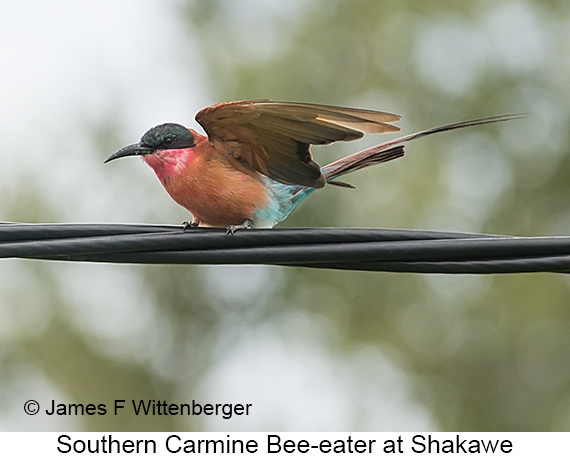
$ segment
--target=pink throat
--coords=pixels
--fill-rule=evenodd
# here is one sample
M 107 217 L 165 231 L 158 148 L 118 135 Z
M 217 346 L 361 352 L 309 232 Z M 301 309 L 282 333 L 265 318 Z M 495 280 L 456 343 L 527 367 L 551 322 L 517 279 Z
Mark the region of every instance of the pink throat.
M 186 149 L 171 149 L 159 150 L 152 154 L 142 156 L 143 161 L 149 165 L 160 179 L 167 178 L 180 174 L 183 169 L 193 160 L 195 154 L 192 147 Z

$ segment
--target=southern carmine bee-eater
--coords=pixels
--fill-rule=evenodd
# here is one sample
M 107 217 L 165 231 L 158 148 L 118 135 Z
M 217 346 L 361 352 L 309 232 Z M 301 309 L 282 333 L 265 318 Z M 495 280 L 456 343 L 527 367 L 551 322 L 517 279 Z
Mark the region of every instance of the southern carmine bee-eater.
M 196 121 L 204 127 L 207 137 L 176 123 L 166 123 L 152 128 L 143 135 L 140 142 L 124 147 L 109 157 L 106 162 L 122 157 L 139 155 L 153 170 L 172 199 L 189 211 L 193 217 L 192 226 L 224 227 L 231 233 L 240 228 L 268 228 L 285 219 L 299 203 L 317 189 L 323 188 L 326 184 L 347 187 L 353 187 L 337 179 L 343 175 L 379 163 L 390 161 L 404 155 L 403 142 L 439 132 L 519 118 L 517 115 L 496 116 L 445 125 L 394 139 L 353 154 L 321 167 L 314 161 L 309 146 L 359 139 L 366 133 L 384 133 L 400 131 L 392 123 L 401 119 L 398 115 L 370 110 L 302 103 L 256 100 L 224 103 L 205 108 L 196 114 Z

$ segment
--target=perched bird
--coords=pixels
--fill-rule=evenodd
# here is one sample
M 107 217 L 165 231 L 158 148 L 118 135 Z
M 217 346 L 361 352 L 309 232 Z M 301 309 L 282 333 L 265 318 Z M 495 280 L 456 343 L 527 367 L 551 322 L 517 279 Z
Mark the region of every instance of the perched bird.
M 122 157 L 139 155 L 154 171 L 169 195 L 193 215 L 192 226 L 225 227 L 232 233 L 239 228 L 268 228 L 285 219 L 300 202 L 314 191 L 328 184 L 346 187 L 352 186 L 336 179 L 343 175 L 379 163 L 390 161 L 404 155 L 403 142 L 438 132 L 514 119 L 517 115 L 496 116 L 445 125 L 391 140 L 345 157 L 322 167 L 313 161 L 309 146 L 359 139 L 366 133 L 384 133 L 400 131 L 392 123 L 401 119 L 399 115 L 369 110 L 303 103 L 257 100 L 223 103 L 202 109 L 196 116 L 196 121 L 201 124 L 208 136 L 174 123 L 166 123 L 152 128 L 143 135 L 140 142 L 124 147 L 109 157 L 106 162 Z

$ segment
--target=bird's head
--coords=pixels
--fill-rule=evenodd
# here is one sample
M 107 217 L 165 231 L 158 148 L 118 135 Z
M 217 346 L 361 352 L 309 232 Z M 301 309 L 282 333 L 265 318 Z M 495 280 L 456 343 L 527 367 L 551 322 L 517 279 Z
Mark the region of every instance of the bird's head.
M 184 159 L 187 152 L 195 146 L 195 139 L 192 131 L 182 125 L 173 123 L 166 123 L 152 128 L 146 132 L 138 143 L 132 144 L 122 148 L 105 160 L 105 163 L 122 157 L 133 156 L 139 156 L 157 172 L 164 167 L 169 168 L 176 165 Z

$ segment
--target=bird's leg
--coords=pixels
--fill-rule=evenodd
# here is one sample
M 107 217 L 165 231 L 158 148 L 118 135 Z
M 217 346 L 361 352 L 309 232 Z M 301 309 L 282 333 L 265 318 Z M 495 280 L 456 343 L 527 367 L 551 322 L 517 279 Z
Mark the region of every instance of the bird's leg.
M 226 236 L 233 235 L 234 235 L 237 230 L 244 229 L 251 229 L 253 221 L 250 219 L 245 219 L 243 223 L 238 225 L 232 225 L 228 226 L 226 232 Z
M 199 226 L 199 223 L 195 221 L 190 222 L 188 221 L 184 221 L 182 222 L 183 230 L 186 230 L 190 228 L 195 228 Z

